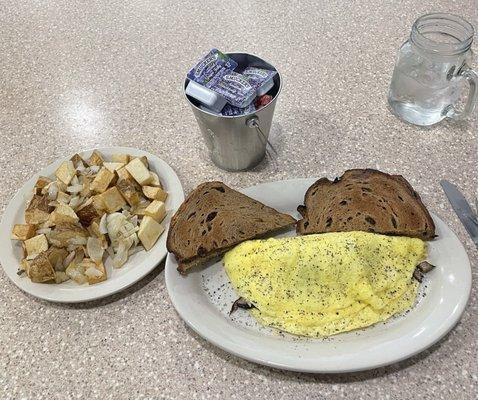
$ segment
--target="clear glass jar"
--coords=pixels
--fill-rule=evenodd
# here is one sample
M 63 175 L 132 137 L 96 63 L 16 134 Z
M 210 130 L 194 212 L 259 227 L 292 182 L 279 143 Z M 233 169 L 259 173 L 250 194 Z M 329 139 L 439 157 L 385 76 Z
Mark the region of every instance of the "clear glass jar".
M 447 117 L 455 119 L 460 119 L 466 117 L 473 111 L 477 96 L 476 87 L 478 83 L 478 75 L 469 67 L 472 57 L 471 45 L 473 40 L 474 32 L 472 25 L 460 17 L 449 14 L 435 13 L 424 15 L 415 21 L 409 39 L 401 46 L 395 66 L 388 96 L 389 103 L 394 113 L 402 119 L 413 124 L 426 126 L 435 124 Z M 464 81 L 468 82 L 470 86 L 467 102 L 462 112 L 457 111 L 456 106 L 464 89 Z

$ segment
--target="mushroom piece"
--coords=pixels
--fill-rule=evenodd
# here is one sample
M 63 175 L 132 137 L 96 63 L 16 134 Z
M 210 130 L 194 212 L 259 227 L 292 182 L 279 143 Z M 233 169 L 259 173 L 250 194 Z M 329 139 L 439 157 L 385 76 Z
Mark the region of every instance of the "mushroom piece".
M 250 309 L 255 307 L 254 305 L 250 303 L 246 300 L 244 298 L 240 297 L 235 301 L 234 302 L 229 313 L 229 316 L 239 308 L 246 309 Z
M 417 265 L 418 270 L 423 273 L 427 273 L 434 269 L 435 267 L 435 266 L 431 264 L 426 261 L 424 261 Z
M 423 275 L 421 271 L 417 267 L 414 272 L 413 275 L 413 276 L 417 281 L 421 283 L 423 279 Z

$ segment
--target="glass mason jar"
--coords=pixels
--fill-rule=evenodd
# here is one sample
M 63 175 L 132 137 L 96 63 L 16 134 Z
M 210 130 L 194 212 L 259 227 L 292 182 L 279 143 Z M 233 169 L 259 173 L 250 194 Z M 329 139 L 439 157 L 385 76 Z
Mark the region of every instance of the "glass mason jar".
M 389 103 L 393 111 L 399 118 L 416 125 L 428 126 L 439 122 L 445 118 L 462 119 L 472 113 L 477 99 L 477 93 L 478 75 L 469 67 L 472 57 L 471 45 L 473 40 L 474 30 L 471 24 L 459 17 L 451 14 L 435 13 L 425 15 L 416 20 L 412 27 L 410 38 L 401 46 L 395 66 L 388 96 Z M 456 106 L 465 88 L 464 81 L 469 83 L 469 90 L 467 102 L 462 112 L 457 110 Z

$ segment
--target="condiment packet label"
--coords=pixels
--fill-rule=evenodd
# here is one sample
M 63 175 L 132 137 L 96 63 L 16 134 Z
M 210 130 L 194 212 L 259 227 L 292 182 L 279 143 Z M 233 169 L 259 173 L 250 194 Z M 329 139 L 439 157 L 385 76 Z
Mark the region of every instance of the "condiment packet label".
M 223 75 L 230 71 L 234 70 L 238 64 L 233 59 L 216 49 L 213 49 L 205 56 L 188 72 L 187 77 L 192 80 L 207 87 L 215 81 L 220 80 Z
M 240 108 L 244 108 L 252 102 L 255 96 L 256 92 L 255 88 L 254 88 L 246 77 L 233 71 L 229 71 L 219 79 L 214 79 L 214 82 L 207 86 L 223 96 L 229 104 Z
M 247 77 L 252 86 L 257 90 L 258 90 L 278 73 L 276 71 L 268 70 L 255 67 L 248 67 L 241 73 Z
M 225 116 L 238 116 L 248 114 L 253 112 L 257 110 L 253 102 L 247 106 L 248 107 L 242 108 L 236 107 L 229 104 L 226 104 L 223 109 L 222 108 L 221 114 Z

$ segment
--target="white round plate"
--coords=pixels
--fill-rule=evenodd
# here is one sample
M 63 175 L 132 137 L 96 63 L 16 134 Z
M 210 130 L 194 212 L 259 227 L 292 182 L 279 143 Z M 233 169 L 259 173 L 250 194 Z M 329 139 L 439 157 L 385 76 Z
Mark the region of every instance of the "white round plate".
M 186 277 L 178 274 L 176 260 L 172 254 L 168 254 L 165 270 L 167 289 L 175 308 L 188 325 L 200 335 L 215 345 L 230 353 L 254 362 L 281 369 L 319 373 L 349 372 L 375 368 L 393 363 L 415 355 L 439 340 L 456 324 L 465 308 L 471 289 L 471 269 L 465 249 L 450 228 L 437 216 L 433 215 L 439 237 L 429 243 L 429 261 L 438 267 L 426 275 L 422 284 L 418 302 L 409 312 L 368 328 L 321 339 L 305 338 L 282 333 L 273 329 L 260 326 L 247 311 L 238 310 L 231 316 L 227 315 L 233 302 L 238 297 L 232 288 L 220 262 L 191 272 Z M 261 184 L 240 191 L 270 206 L 299 218 L 296 207 L 303 202 L 305 191 L 316 179 L 298 179 Z
M 147 156 L 151 170 L 157 173 L 164 188 L 169 193 L 166 202 L 167 216 L 162 223 L 165 228 L 164 232 L 150 251 L 141 251 L 132 255 L 124 266 L 119 269 L 113 269 L 108 258 L 105 264 L 108 277 L 106 281 L 93 285 L 79 285 L 72 281 L 68 281 L 61 284 L 44 284 L 31 282 L 27 277 L 17 275 L 18 268 L 22 255 L 20 243 L 9 239 L 14 224 L 24 223 L 24 211 L 38 177 L 39 176 L 53 176 L 55 171 L 64 160 L 70 159 L 73 155 L 57 161 L 42 170 L 25 183 L 12 199 L 6 209 L 0 227 L 0 231 L 4 239 L 0 245 L 0 262 L 7 276 L 22 290 L 36 297 L 55 302 L 72 303 L 88 301 L 101 298 L 123 290 L 136 282 L 153 270 L 166 255 L 166 237 L 171 217 L 184 199 L 183 189 L 177 175 L 167 163 L 155 156 L 142 150 L 124 147 L 97 148 L 107 158 L 116 153 L 124 153 L 136 156 Z M 92 150 L 78 153 L 85 158 L 89 157 Z

